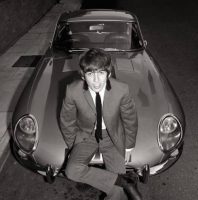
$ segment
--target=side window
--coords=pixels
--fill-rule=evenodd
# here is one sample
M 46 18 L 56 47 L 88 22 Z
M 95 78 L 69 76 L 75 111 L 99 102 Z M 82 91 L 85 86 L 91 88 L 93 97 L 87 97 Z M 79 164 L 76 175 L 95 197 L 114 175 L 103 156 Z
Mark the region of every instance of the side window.
M 132 28 L 132 44 L 133 48 L 141 48 L 143 45 L 141 40 L 139 36 L 139 34 L 138 27 L 136 23 L 133 23 Z

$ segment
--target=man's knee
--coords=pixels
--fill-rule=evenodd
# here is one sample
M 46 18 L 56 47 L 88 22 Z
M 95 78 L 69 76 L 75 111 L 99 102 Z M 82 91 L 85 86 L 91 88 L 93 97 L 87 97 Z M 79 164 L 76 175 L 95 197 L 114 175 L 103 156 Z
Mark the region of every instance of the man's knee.
M 65 172 L 67 177 L 72 180 L 75 181 L 79 181 L 80 183 L 81 179 L 81 178 L 84 174 L 87 168 L 87 166 L 85 165 L 80 165 L 76 163 L 69 163 L 66 168 Z

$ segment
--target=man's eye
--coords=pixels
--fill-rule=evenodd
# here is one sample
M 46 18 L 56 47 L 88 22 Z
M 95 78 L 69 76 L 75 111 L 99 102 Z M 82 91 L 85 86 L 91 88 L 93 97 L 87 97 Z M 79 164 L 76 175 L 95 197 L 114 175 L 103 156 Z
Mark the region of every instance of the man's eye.
M 86 75 L 88 76 L 92 76 L 94 74 L 91 72 L 87 72 Z
M 99 73 L 102 75 L 106 74 L 106 71 L 100 71 Z

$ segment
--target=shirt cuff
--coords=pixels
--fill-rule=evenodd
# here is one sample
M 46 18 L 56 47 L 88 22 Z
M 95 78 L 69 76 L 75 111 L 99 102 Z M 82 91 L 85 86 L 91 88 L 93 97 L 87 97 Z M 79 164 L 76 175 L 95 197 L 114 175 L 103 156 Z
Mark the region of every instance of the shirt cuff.
M 129 148 L 131 149 L 126 149 L 126 152 L 129 152 L 133 149 L 135 148 Z

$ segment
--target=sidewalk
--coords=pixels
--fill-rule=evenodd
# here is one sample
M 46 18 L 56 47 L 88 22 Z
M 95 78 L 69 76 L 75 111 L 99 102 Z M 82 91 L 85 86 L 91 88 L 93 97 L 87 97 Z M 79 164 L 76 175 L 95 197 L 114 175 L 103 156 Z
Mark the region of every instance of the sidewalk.
M 0 173 L 6 160 L 9 155 L 10 151 L 9 146 L 10 132 L 10 128 L 9 128 L 13 112 L 18 99 L 23 89 L 31 75 L 34 69 L 35 68 L 21 67 L 12 67 L 21 56 L 36 55 L 43 55 L 45 52 L 53 35 L 54 28 L 58 18 L 61 13 L 65 11 L 71 11 L 80 9 L 81 4 L 81 0 L 61 0 L 60 3 L 54 5 L 54 7 L 36 24 L 8 50 L 4 54 L 0 56 Z

